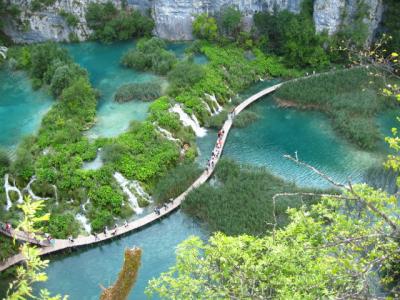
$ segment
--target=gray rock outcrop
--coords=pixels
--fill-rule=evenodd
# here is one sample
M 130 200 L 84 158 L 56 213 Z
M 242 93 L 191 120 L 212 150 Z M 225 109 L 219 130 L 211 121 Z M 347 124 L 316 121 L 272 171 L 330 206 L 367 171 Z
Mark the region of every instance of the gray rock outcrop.
M 247 28 L 251 27 L 253 14 L 259 11 L 273 11 L 275 7 L 280 10 L 286 9 L 296 13 L 300 11 L 302 0 L 127 0 L 129 6 L 142 11 L 150 11 L 155 21 L 155 34 L 163 38 L 171 40 L 192 40 L 192 23 L 196 14 L 207 13 L 213 14 L 217 13 L 226 6 L 236 6 L 244 15 L 243 21 Z M 88 38 L 91 32 L 86 23 L 85 12 L 90 2 L 104 2 L 108 0 L 56 0 L 54 4 L 41 11 L 35 12 L 31 10 L 31 0 L 9 0 L 14 4 L 18 5 L 22 12 L 18 23 L 10 19 L 5 19 L 5 33 L 11 37 L 15 42 L 22 43 L 38 42 L 47 40 L 62 41 L 68 41 L 72 37 L 84 40 Z M 350 22 L 357 9 L 357 0 L 314 0 L 314 21 L 318 32 L 326 30 L 331 34 L 335 33 L 343 20 L 343 11 L 348 15 L 346 22 Z M 381 0 L 363 0 L 368 7 L 368 11 L 365 21 L 369 27 L 370 37 L 380 22 L 383 8 Z M 79 18 L 79 23 L 74 27 L 69 26 L 60 14 L 61 10 L 73 14 Z M 116 5 L 120 6 L 120 0 L 112 0 Z

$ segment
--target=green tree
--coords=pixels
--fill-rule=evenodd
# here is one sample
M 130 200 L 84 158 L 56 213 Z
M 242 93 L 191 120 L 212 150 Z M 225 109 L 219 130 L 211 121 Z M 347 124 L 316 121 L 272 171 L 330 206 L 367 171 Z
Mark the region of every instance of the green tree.
M 227 35 L 229 37 L 235 38 L 239 33 L 241 29 L 241 20 L 242 16 L 240 11 L 236 8 L 232 6 L 229 6 L 222 10 L 220 18 L 221 29 L 223 34 Z
M 33 284 L 40 282 L 44 282 L 47 280 L 47 276 L 44 271 L 48 264 L 48 260 L 41 260 L 39 256 L 41 250 L 25 242 L 20 248 L 21 253 L 25 259 L 25 264 L 17 267 L 16 278 L 10 285 L 7 293 L 6 300 L 18 300 L 31 298 L 43 300 L 54 300 L 67 299 L 67 297 L 63 298 L 59 295 L 51 298 L 49 291 L 44 289 L 41 289 L 38 296 L 33 296 Z M 41 236 L 37 234 L 42 232 L 42 228 L 38 228 L 37 224 L 48 220 L 50 215 L 46 214 L 39 217 L 36 214 L 43 209 L 44 205 L 43 201 L 31 201 L 30 197 L 26 197 L 23 204 L 17 206 L 23 211 L 23 218 L 16 230 L 20 230 L 29 233 L 31 238 L 36 238 L 40 240 Z
M 216 19 L 213 17 L 208 16 L 208 15 L 204 13 L 197 16 L 196 17 L 192 25 L 193 29 L 193 33 L 196 37 L 200 39 L 204 39 L 210 41 L 215 41 L 218 37 L 218 27 Z

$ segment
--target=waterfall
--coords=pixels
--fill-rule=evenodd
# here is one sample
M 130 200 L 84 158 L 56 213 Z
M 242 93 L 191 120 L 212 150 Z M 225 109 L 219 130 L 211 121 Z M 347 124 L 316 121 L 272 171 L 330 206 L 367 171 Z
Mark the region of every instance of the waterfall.
M 91 232 L 91 226 L 89 222 L 88 221 L 88 220 L 85 215 L 79 213 L 75 216 L 76 218 L 82 225 L 86 232 L 90 234 Z
M 210 114 L 215 115 L 216 115 L 220 113 L 223 109 L 223 108 L 218 102 L 215 95 L 213 93 L 212 95 L 205 93 L 205 95 L 209 98 L 212 103 L 212 108 L 213 112 Z
M 36 176 L 32 176 L 32 177 L 25 188 L 24 187 L 23 192 L 26 191 L 27 191 L 30 196 L 32 200 L 48 200 L 51 198 L 43 198 L 35 195 L 31 188 L 31 184 L 35 181 L 36 181 Z
M 23 203 L 23 199 L 21 191 L 17 188 L 14 180 L 14 185 L 10 185 L 9 182 L 9 174 L 5 174 L 4 178 L 5 182 L 4 181 L 4 186 L 6 197 L 7 204 L 6 205 L 6 210 L 8 211 L 12 206 L 12 202 L 9 195 L 9 192 L 12 191 L 16 192 L 18 194 L 18 198 L 17 203 Z
M 89 197 L 85 203 L 81 205 L 81 208 L 83 212 L 86 212 L 86 205 L 90 203 L 90 200 Z
M 156 127 L 159 132 L 167 139 L 174 142 L 179 142 L 180 144 L 180 140 L 176 138 L 173 137 L 172 133 L 165 129 L 158 126 Z
M 178 114 L 180 119 L 184 126 L 190 126 L 198 137 L 202 137 L 206 135 L 206 129 L 201 127 L 195 115 L 190 116 L 184 112 L 180 105 L 179 104 L 175 104 L 172 108 L 169 109 L 170 112 L 176 113 Z
M 132 185 L 132 183 L 124 177 L 121 173 L 117 172 L 116 171 L 113 175 L 113 176 L 116 180 L 124 192 L 128 197 L 128 199 L 135 213 L 139 214 L 143 212 L 143 209 L 139 207 L 138 200 L 134 193 L 129 189 Z

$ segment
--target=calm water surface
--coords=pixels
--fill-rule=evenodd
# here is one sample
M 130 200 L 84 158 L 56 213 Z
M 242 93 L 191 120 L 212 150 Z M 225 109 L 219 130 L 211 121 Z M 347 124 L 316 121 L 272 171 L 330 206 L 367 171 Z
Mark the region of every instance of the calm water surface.
M 39 127 L 42 118 L 49 109 L 53 102 L 51 96 L 46 93 L 42 90 L 35 91 L 32 89 L 31 82 L 23 72 L 11 72 L 5 69 L 0 69 L 0 148 L 4 148 L 13 157 L 17 145 L 24 136 L 34 133 Z

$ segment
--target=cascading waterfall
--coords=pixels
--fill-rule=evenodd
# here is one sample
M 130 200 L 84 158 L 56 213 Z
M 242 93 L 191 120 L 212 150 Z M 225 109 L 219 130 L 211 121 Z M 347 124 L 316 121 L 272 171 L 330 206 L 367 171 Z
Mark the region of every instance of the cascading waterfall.
M 201 127 L 195 115 L 190 116 L 184 112 L 180 105 L 179 104 L 175 104 L 172 108 L 169 109 L 170 112 L 176 113 L 178 114 L 180 119 L 184 126 L 190 126 L 198 137 L 203 137 L 206 135 L 207 131 L 206 129 Z
M 209 106 L 207 103 L 208 110 L 210 111 L 211 115 L 216 115 L 220 113 L 223 109 L 223 108 L 218 102 L 215 95 L 213 93 L 212 95 L 205 93 L 205 97 L 206 95 L 212 103 L 212 105 L 211 110 Z
M 172 133 L 165 129 L 158 126 L 156 127 L 159 132 L 167 139 L 174 142 L 182 142 L 178 139 L 173 137 Z
M 17 193 L 18 194 L 18 198 L 17 203 L 23 203 L 23 199 L 21 191 L 16 187 L 15 180 L 14 181 L 14 185 L 10 185 L 9 180 L 9 174 L 5 174 L 4 179 L 4 186 L 6 197 L 6 203 L 7 201 L 6 208 L 7 212 L 12 206 L 12 202 L 9 195 L 9 192 L 13 191 Z
M 139 214 L 143 212 L 143 209 L 139 207 L 138 200 L 134 193 L 129 189 L 132 185 L 130 181 L 124 177 L 121 173 L 117 172 L 116 171 L 113 175 L 113 176 L 116 180 L 124 192 L 128 197 L 128 199 L 135 213 Z
M 58 194 L 56 185 L 52 185 L 52 186 L 54 190 L 54 192 L 56 203 L 57 206 L 59 204 L 58 199 Z
M 51 199 L 47 197 L 43 198 L 36 195 L 34 193 L 31 188 L 31 184 L 36 181 L 36 176 L 32 176 L 32 177 L 25 188 L 24 187 L 23 192 L 26 191 L 30 195 L 31 199 L 36 201 L 37 200 L 48 200 Z
M 135 190 L 138 194 L 138 195 L 144 199 L 149 202 L 152 202 L 151 196 L 147 193 L 143 189 L 138 181 L 133 180 L 131 183 L 131 185 Z
M 91 226 L 88 220 L 85 215 L 79 213 L 75 215 L 76 219 L 80 222 L 87 233 L 91 233 Z

